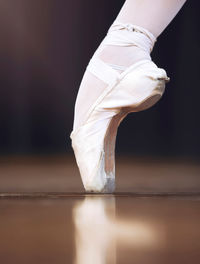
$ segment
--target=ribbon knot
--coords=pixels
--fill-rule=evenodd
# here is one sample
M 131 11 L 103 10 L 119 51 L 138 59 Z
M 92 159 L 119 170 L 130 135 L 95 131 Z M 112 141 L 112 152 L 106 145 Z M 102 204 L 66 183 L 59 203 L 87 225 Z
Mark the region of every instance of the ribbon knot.
M 135 29 L 134 30 L 134 25 L 132 25 L 128 23 L 124 24 L 124 27 L 129 31 L 134 31 Z

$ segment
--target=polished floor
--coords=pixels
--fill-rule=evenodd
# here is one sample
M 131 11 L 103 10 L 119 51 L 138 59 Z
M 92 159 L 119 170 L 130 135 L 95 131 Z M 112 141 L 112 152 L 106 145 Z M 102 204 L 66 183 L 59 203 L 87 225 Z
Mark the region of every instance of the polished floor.
M 0 262 L 4 264 L 64 264 L 68 263 L 81 264 L 119 264 L 130 264 L 134 263 L 147 264 L 196 264 L 200 263 L 200 197 L 161 197 L 114 196 L 110 195 L 102 196 L 96 196 L 69 196 L 57 198 L 12 198 L 0 200 Z
M 200 264 L 200 258 L 200 174 L 200 166 L 194 161 L 137 159 L 133 162 L 131 158 L 119 158 L 117 188 L 115 195 L 90 195 L 84 193 L 77 170 L 71 158 L 52 157 L 44 158 L 36 158 L 2 158 L 0 165 L 0 259 L 0 263 L 7 264 L 114 264 Z

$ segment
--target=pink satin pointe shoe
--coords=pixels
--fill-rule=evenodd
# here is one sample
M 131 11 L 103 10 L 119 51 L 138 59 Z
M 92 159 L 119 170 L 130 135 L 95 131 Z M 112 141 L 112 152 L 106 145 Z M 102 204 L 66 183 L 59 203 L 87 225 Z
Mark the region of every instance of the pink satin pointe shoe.
M 149 52 L 151 51 L 155 40 L 154 36 L 145 29 L 131 24 L 126 24 L 115 21 L 109 30 L 108 33 L 97 52 L 92 57 L 86 69 L 102 81 L 108 85 L 103 92 L 88 110 L 84 123 L 76 129 L 71 132 L 70 136 L 77 164 L 79 168 L 84 187 L 87 192 L 91 192 L 112 193 L 115 188 L 115 144 L 118 127 L 120 123 L 129 113 L 141 111 L 147 109 L 155 104 L 162 96 L 165 90 L 165 83 L 169 80 L 165 70 L 157 67 L 155 63 L 150 59 L 141 60 L 125 68 L 120 74 L 119 70 L 123 67 L 116 65 L 110 65 L 102 61 L 98 56 L 99 52 L 107 45 L 120 45 L 118 46 L 134 45 Z M 127 32 L 122 34 L 122 30 Z

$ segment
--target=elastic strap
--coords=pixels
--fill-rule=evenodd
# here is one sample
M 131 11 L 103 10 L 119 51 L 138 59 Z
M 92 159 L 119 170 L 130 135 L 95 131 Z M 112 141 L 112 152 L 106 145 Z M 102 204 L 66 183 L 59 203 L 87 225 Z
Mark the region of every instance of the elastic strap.
M 142 49 L 150 53 L 153 49 L 153 47 L 156 41 L 156 37 L 150 32 L 146 29 L 140 26 L 131 24 L 132 23 L 123 23 L 119 21 L 114 21 L 110 28 L 109 29 L 105 38 L 103 41 L 103 45 L 107 45 L 126 46 L 137 46 Z M 122 30 L 124 30 L 123 32 L 122 34 Z
M 152 50 L 156 39 L 152 33 L 145 29 L 139 26 L 128 23 L 124 23 L 115 20 L 109 29 L 104 39 L 98 48 L 89 62 L 87 69 L 98 78 L 108 84 L 113 83 L 118 77 L 120 73 L 116 70 L 124 71 L 127 67 L 119 65 L 111 64 L 107 64 L 101 60 L 98 56 L 101 51 L 108 45 L 123 46 L 137 46 L 149 54 Z

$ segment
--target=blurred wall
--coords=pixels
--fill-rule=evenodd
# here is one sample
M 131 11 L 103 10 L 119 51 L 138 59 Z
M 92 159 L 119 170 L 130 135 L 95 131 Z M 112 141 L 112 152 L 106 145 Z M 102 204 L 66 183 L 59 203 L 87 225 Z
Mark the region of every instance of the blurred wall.
M 1 34 L 0 49 L 0 122 L 1 126 L 0 133 L 0 154 L 61 153 L 72 152 L 69 136 L 72 128 L 74 105 L 79 85 L 87 63 L 119 11 L 124 1 L 120 0 L 99 1 L 85 0 L 68 1 L 64 0 L 0 0 L 0 30 Z M 117 139 L 117 152 L 122 153 L 179 156 L 200 157 L 200 117 L 199 103 L 200 93 L 199 82 L 200 78 L 199 69 L 200 54 L 199 49 L 200 38 L 199 31 L 199 12 L 200 2 L 192 0 L 188 1 L 173 21 L 159 38 L 154 48 L 152 55 L 153 60 L 161 67 L 165 68 L 171 80 L 162 99 L 152 109 L 135 114 L 129 115 L 120 126 Z

